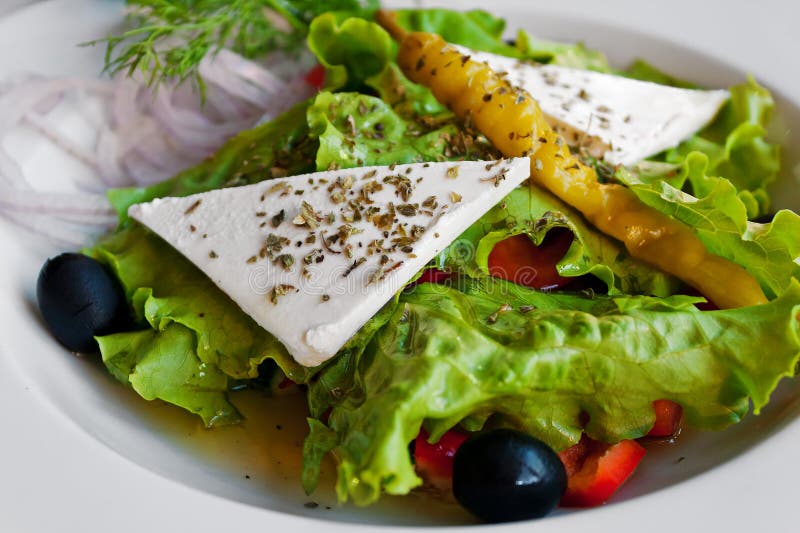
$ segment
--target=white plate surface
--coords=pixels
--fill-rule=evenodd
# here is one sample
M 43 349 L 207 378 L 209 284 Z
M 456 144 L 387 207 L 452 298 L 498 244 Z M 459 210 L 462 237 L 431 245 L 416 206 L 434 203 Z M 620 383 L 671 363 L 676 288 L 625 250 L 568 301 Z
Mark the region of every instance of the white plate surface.
M 263 413 L 260 398 L 251 398 L 240 406 L 250 419 L 246 427 L 210 434 L 174 408 L 141 401 L 107 376 L 97 364 L 67 355 L 42 329 L 33 301 L 34 279 L 44 258 L 60 251 L 0 221 L 0 295 L 0 400 L 4 421 L 0 435 L 0 532 L 215 531 L 248 528 L 341 531 L 373 531 L 379 525 L 466 523 L 467 517 L 452 505 L 433 504 L 418 496 L 390 499 L 369 510 L 335 506 L 328 484 L 310 499 L 301 493 L 295 470 L 302 425 L 294 424 L 301 415 L 279 403 L 276 416 Z M 795 27 L 800 9 L 785 1 L 759 3 L 674 1 L 660 8 L 645 2 L 575 0 L 534 10 L 523 0 L 492 2 L 492 9 L 544 37 L 584 41 L 607 52 L 614 63 L 623 64 L 640 55 L 673 73 L 710 86 L 726 86 L 750 72 L 777 93 L 781 114 L 774 131 L 786 144 L 785 184 L 777 191 L 781 205 L 800 207 L 798 185 L 800 73 L 794 65 L 800 49 Z M 536 531 L 711 531 L 793 530 L 800 463 L 795 457 L 800 438 L 800 384 L 786 381 L 766 412 L 722 433 L 685 433 L 677 446 L 653 446 L 641 470 L 610 505 L 595 510 L 555 515 L 536 524 Z M 73 47 L 74 43 L 102 35 L 120 21 L 121 3 L 109 0 L 51 0 L 14 13 L 0 22 L 0 77 L 23 70 L 53 75 L 96 76 L 101 63 L 101 50 Z M 23 144 L 18 153 L 26 169 L 54 181 L 69 178 L 44 146 Z M 492 528 L 501 531 L 528 531 L 533 524 L 515 524 Z M 288 444 L 281 450 L 270 444 L 277 437 Z M 302 504 L 313 500 L 322 505 L 312 510 Z M 464 6 L 479 6 L 486 2 L 460 2 Z

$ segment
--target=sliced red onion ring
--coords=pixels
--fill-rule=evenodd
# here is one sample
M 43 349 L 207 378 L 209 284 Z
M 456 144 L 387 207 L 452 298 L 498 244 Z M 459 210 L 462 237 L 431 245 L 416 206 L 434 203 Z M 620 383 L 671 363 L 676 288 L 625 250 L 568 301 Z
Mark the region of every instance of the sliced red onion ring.
M 54 144 L 62 149 L 76 159 L 88 166 L 97 169 L 97 164 L 96 154 L 79 146 L 68 137 L 60 133 L 57 128 L 48 123 L 47 119 L 34 112 L 31 112 L 24 115 L 23 119 L 37 130 Z
M 92 244 L 94 238 L 111 229 L 113 225 L 106 228 L 90 228 L 80 225 L 71 224 L 55 218 L 44 213 L 21 213 L 0 209 L 0 216 L 22 228 L 34 233 L 45 237 L 61 247 L 72 249 L 78 249 Z
M 25 188 L 30 189 L 30 185 L 26 179 L 18 163 L 9 156 L 6 151 L 0 148 L 0 180 L 8 186 L 19 188 Z
M 215 57 L 206 59 L 200 64 L 199 71 L 202 77 L 207 81 L 225 89 L 229 95 L 240 98 L 260 108 L 268 107 L 273 97 L 286 91 L 288 85 L 284 81 L 272 74 L 255 63 L 227 50 L 221 50 Z
M 5 209 L 24 211 L 25 210 L 35 210 L 55 215 L 72 213 L 98 216 L 113 215 L 113 211 L 105 195 L 91 194 L 50 193 L 31 190 L 20 190 L 4 186 L 0 200 L 0 205 Z
M 29 74 L 18 74 L 0 81 L 0 140 L 17 128 L 26 125 L 84 165 L 93 180 L 76 179 L 77 190 L 145 185 L 160 181 L 198 163 L 219 148 L 227 139 L 269 117 L 274 117 L 313 93 L 302 80 L 304 66 L 300 60 L 276 55 L 265 59 L 279 74 L 224 49 L 201 64 L 200 72 L 208 85 L 205 103 L 190 84 L 161 86 L 155 94 L 142 80 L 123 78 L 110 80 L 94 79 L 48 79 Z M 66 194 L 34 190 L 17 161 L 0 146 L 0 216 L 61 243 L 87 245 L 87 237 L 114 225 L 115 215 L 104 195 L 93 193 Z M 50 116 L 53 111 L 71 105 L 84 115 L 94 141 L 87 147 L 61 132 Z M 91 139 L 83 130 L 80 139 Z

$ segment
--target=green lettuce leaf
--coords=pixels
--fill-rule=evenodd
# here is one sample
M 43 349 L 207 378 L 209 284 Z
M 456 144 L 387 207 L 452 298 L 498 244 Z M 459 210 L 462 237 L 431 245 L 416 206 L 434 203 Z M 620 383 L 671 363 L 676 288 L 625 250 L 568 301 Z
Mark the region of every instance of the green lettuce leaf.
M 691 89 L 699 89 L 700 87 L 695 84 L 688 81 L 677 78 L 659 69 L 645 60 L 637 59 L 623 71 L 618 73 L 622 75 L 631 78 L 669 86 Z
M 419 31 L 439 34 L 447 42 L 464 46 L 473 49 L 511 57 L 521 57 L 520 51 L 515 47 L 504 42 L 503 37 L 506 21 L 483 10 L 459 11 L 444 9 L 402 9 L 395 11 L 398 23 L 408 31 Z
M 137 319 L 148 328 L 144 331 L 109 335 L 98 339 L 103 359 L 112 374 L 124 383 L 129 383 L 146 399 L 159 398 L 201 415 L 206 424 L 236 423 L 239 419 L 234 409 L 225 407 L 224 394 L 231 380 L 252 379 L 258 377 L 258 366 L 267 359 L 273 359 L 287 376 L 297 382 L 306 382 L 311 371 L 295 363 L 281 343 L 260 327 L 193 265 L 164 241 L 140 226 L 132 225 L 102 241 L 88 253 L 109 266 L 122 283 Z M 158 374 L 157 368 L 172 369 Z
M 439 102 L 428 88 L 410 81 L 402 72 L 397 63 L 387 63 L 386 67 L 379 73 L 366 80 L 367 85 L 376 91 L 379 97 L 391 106 L 400 115 L 408 118 L 425 116 L 430 120 L 438 120 L 442 118 L 449 118 L 453 116 L 447 108 Z
M 396 54 L 396 45 L 390 36 L 380 25 L 362 18 L 344 16 L 334 13 L 328 13 L 313 19 L 307 41 L 309 48 L 316 56 L 322 65 L 326 67 L 326 87 L 330 90 L 340 89 L 354 91 L 363 87 L 365 80 L 383 71 L 387 64 L 393 61 Z
M 314 386 L 309 387 L 307 399 L 316 416 L 321 416 L 328 407 L 354 392 L 352 380 L 353 374 L 350 365 L 352 361 L 360 358 L 376 334 L 390 321 L 398 306 L 399 293 L 361 328 L 357 334 L 338 352 L 336 356 L 324 364 L 324 368 L 313 379 Z M 308 421 L 312 433 L 317 432 L 317 438 L 305 440 L 304 447 L 305 466 L 302 472 L 302 482 L 310 494 L 316 486 L 323 458 L 335 445 L 335 434 L 327 430 L 326 426 L 317 420 L 309 417 Z
M 601 52 L 587 48 L 583 43 L 563 43 L 540 39 L 533 36 L 524 30 L 520 30 L 517 35 L 516 46 L 519 51 L 519 57 L 542 63 L 552 64 L 567 67 L 609 73 L 614 73 L 605 55 Z
M 308 39 L 309 48 L 326 68 L 326 88 L 330 91 L 344 91 L 375 90 L 381 98 L 405 118 L 415 115 L 438 115 L 448 111 L 440 104 L 428 89 L 407 79 L 395 62 L 396 46 L 387 32 L 378 24 L 359 18 L 343 18 L 336 14 L 328 14 L 319 17 L 312 23 Z
M 673 184 L 660 180 L 642 181 L 633 173 L 621 169 L 616 176 L 633 191 L 644 203 L 669 215 L 693 228 L 700 239 L 710 252 L 735 262 L 743 267 L 757 279 L 768 297 L 773 298 L 788 288 L 794 277 L 800 279 L 800 266 L 797 261 L 800 256 L 800 216 L 788 210 L 778 212 L 770 224 L 748 223 L 748 208 L 745 201 L 731 181 L 721 178 L 709 177 L 709 159 L 703 153 L 695 152 L 687 156 L 683 170 L 677 177 L 677 183 Z M 681 190 L 682 181 L 690 183 L 697 196 L 690 195 Z
M 629 256 L 623 246 L 586 223 L 580 214 L 548 192 L 536 187 L 525 186 L 515 190 L 465 231 L 454 243 L 441 253 L 437 261 L 440 267 L 452 269 L 474 277 L 488 276 L 488 258 L 496 243 L 512 236 L 526 233 L 536 245 L 541 244 L 548 232 L 554 228 L 567 228 L 576 236 L 565 257 L 557 264 L 558 273 L 566 278 L 592 274 L 604 282 L 611 294 L 647 294 L 661 296 L 672 294 L 680 285 L 675 279 Z
M 311 136 L 319 141 L 319 149 L 316 156 L 316 169 L 347 168 L 369 165 L 383 165 L 458 159 L 495 159 L 496 153 L 487 141 L 473 140 L 468 143 L 464 141 L 465 136 L 453 120 L 446 120 L 433 126 L 405 119 L 398 114 L 386 103 L 378 98 L 358 93 L 338 93 L 320 92 L 308 110 L 308 122 Z
M 296 364 L 279 341 L 258 326 L 204 274 L 164 241 L 140 226 L 134 226 L 100 242 L 91 252 L 94 257 L 108 265 L 118 277 L 130 299 L 136 316 L 159 332 L 176 322 L 192 331 L 197 336 L 197 353 L 202 362 L 217 367 L 228 376 L 241 379 L 257 377 L 257 366 L 267 358 L 274 359 L 289 377 L 298 382 L 304 382 L 308 371 Z
M 215 427 L 239 422 L 241 417 L 236 409 L 227 399 L 228 377 L 214 366 L 203 363 L 197 355 L 197 340 L 191 330 L 176 323 L 160 331 L 148 330 L 110 335 L 98 338 L 103 361 L 110 373 L 123 383 L 128 384 L 146 400 L 160 399 L 183 408 L 200 416 L 207 427 Z
M 242 132 L 230 140 L 206 161 L 162 182 L 146 187 L 111 189 L 108 193 L 109 200 L 116 210 L 122 223 L 128 222 L 127 210 L 132 205 L 167 196 L 180 197 L 225 187 L 255 183 L 269 178 L 272 172 L 278 172 L 282 175 L 299 174 L 313 169 L 314 154 L 317 147 L 315 142 L 309 139 L 306 113 L 310 100 L 297 105 L 274 120 L 250 130 Z
M 731 87 L 731 98 L 715 121 L 707 129 L 664 154 L 667 163 L 683 164 L 692 152 L 700 152 L 706 155 L 709 161 L 708 174 L 723 177 L 730 181 L 743 196 L 748 205 L 750 218 L 755 218 L 769 212 L 769 197 L 765 188 L 774 181 L 780 169 L 780 147 L 767 141 L 767 128 L 774 110 L 774 102 L 769 91 L 750 79 L 748 83 Z
M 401 298 L 400 306 L 360 357 L 351 358 L 347 393 L 333 406 L 327 424 L 312 419 L 305 447 L 306 489 L 313 488 L 314 463 L 327 451 L 333 451 L 339 461 L 337 491 L 339 498 L 363 505 L 375 501 L 381 493 L 404 494 L 420 484 L 407 449 L 424 423 L 434 440 L 456 424 L 473 416 L 529 432 L 559 451 L 579 440 L 581 433 L 609 442 L 644 436 L 654 422 L 653 400 L 670 399 L 680 403 L 691 426 L 717 429 L 740 420 L 752 406 L 757 414 L 783 376 L 792 376 L 800 354 L 800 284 L 793 282 L 785 295 L 763 306 L 701 313 L 686 299 L 664 300 L 641 297 L 597 297 L 574 310 L 563 296 L 555 307 L 546 304 L 550 295 L 516 288 L 513 294 L 502 290 L 465 292 L 425 283 Z M 768 356 L 762 348 L 770 345 Z

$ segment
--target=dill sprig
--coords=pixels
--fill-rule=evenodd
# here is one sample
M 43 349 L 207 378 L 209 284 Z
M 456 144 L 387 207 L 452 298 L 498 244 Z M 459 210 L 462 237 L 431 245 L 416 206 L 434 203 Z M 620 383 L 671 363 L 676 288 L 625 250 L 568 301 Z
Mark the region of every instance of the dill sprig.
M 298 48 L 307 34 L 310 21 L 321 12 L 333 10 L 367 14 L 378 8 L 378 0 L 127 0 L 131 28 L 119 33 L 86 44 L 106 43 L 105 71 L 111 74 L 124 72 L 131 77 L 137 70 L 143 74 L 148 85 L 155 86 L 168 79 L 183 81 L 193 78 L 203 90 L 203 83 L 198 72 L 198 67 L 203 58 L 224 48 L 228 48 L 247 58 L 255 58 L 274 50 L 292 50 Z

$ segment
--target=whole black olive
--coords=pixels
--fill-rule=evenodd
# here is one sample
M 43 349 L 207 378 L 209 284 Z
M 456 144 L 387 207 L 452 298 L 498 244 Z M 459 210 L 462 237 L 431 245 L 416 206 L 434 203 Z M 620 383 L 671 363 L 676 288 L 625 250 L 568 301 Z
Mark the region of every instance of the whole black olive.
M 454 496 L 463 507 L 485 522 L 505 522 L 537 518 L 547 515 L 557 506 L 567 487 L 567 477 L 565 469 L 557 454 L 549 447 L 537 439 L 518 431 L 507 429 L 498 429 L 476 435 L 465 442 L 457 451 L 454 458 L 453 485 Z
M 115 332 L 123 328 L 128 320 L 128 306 L 121 287 L 116 278 L 111 275 L 101 263 L 85 255 L 73 253 L 65 253 L 47 261 L 41 269 L 37 284 L 37 298 L 40 311 L 48 327 L 57 340 L 70 350 L 78 352 L 92 352 L 97 350 L 97 344 L 93 337 Z

